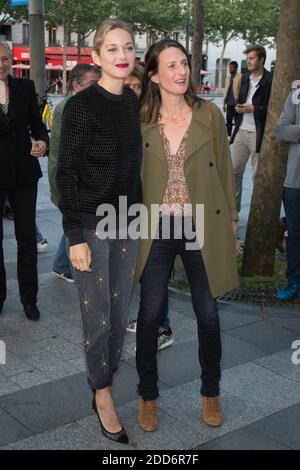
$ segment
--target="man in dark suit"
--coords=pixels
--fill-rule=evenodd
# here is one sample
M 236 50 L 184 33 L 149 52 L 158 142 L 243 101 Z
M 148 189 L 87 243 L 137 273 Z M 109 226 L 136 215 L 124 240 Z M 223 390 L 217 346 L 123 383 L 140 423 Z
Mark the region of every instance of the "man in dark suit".
M 37 251 L 35 227 L 35 218 L 37 191 L 37 183 L 42 174 L 37 157 L 45 155 L 48 143 L 48 133 L 42 122 L 33 81 L 23 79 L 15 79 L 10 74 L 12 63 L 11 51 L 8 44 L 0 41 L 0 210 L 2 214 L 5 196 L 7 193 L 14 215 L 15 230 L 18 249 L 18 258 L 17 267 L 20 297 L 27 319 L 38 321 L 40 314 L 36 304 L 38 287 L 37 266 Z M 0 228 L 0 313 L 6 298 L 6 279 L 2 244 L 3 238 L 3 226 L 1 217 Z

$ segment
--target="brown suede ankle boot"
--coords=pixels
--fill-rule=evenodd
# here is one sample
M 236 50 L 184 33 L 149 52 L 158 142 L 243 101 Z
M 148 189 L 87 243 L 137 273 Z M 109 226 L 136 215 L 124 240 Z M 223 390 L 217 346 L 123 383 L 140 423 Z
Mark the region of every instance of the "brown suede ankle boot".
M 202 396 L 202 415 L 203 421 L 207 424 L 211 426 L 220 426 L 222 423 L 222 412 L 221 407 L 220 400 L 219 396 L 214 397 L 210 397 Z
M 139 402 L 138 424 L 144 431 L 151 432 L 156 431 L 158 422 L 157 417 L 157 400 L 153 400 L 145 401 L 141 396 Z

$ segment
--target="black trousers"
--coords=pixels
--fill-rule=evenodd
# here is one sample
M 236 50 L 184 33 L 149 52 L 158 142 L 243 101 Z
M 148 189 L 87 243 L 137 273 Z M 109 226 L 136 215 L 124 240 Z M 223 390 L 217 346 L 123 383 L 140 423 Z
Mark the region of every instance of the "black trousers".
M 22 304 L 34 304 L 37 300 L 38 283 L 37 266 L 37 250 L 35 225 L 37 192 L 37 182 L 32 185 L 10 190 L 0 189 L 0 211 L 1 215 L 0 232 L 0 303 L 4 302 L 6 298 L 6 277 L 3 252 L 3 223 L 2 218 L 5 195 L 7 194 L 14 215 L 15 233 L 17 244 L 17 272 L 19 287 L 20 297 Z
M 176 255 L 180 255 L 187 274 L 191 290 L 193 307 L 196 315 L 198 334 L 198 356 L 202 372 L 201 376 L 202 382 L 200 393 L 205 396 L 213 397 L 219 395 L 221 348 L 220 326 L 216 300 L 212 296 L 209 286 L 206 272 L 200 250 L 186 250 L 186 238 L 175 239 L 172 229 L 170 239 L 154 239 L 141 279 L 141 297 L 137 325 L 137 339 L 136 362 L 139 378 L 138 393 L 146 400 L 155 400 L 159 395 L 157 383 L 158 379 L 157 360 L 157 338 L 162 308 L 170 272 L 174 262 Z M 177 366 L 184 368 L 184 363 Z
M 227 128 L 228 136 L 231 137 L 233 124 L 233 120 L 235 123 L 237 115 L 237 114 L 235 110 L 235 106 L 237 105 L 227 105 L 226 118 L 226 124 Z

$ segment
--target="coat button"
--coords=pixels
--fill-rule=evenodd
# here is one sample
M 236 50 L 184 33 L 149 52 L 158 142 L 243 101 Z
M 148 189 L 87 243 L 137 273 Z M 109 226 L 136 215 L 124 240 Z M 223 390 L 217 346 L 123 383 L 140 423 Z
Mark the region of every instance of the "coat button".
M 149 147 L 149 143 L 147 143 L 149 142 L 145 143 L 145 147 L 148 148 Z
M 219 209 L 217 209 L 216 214 L 220 214 L 221 212 L 221 210 Z
M 215 166 L 214 165 L 213 162 L 210 162 L 209 165 L 211 167 Z

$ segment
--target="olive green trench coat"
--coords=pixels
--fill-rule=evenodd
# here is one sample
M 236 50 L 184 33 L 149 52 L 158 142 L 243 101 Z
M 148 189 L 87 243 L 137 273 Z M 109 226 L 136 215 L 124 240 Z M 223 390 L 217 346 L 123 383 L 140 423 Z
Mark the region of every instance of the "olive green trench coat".
M 187 139 L 187 147 L 184 166 L 184 172 L 192 207 L 194 222 L 196 213 L 196 204 L 204 204 L 204 243 L 201 251 L 208 278 L 209 284 L 213 297 L 217 297 L 235 288 L 239 284 L 237 272 L 235 245 L 232 227 L 232 221 L 238 220 L 235 204 L 234 187 L 234 180 L 230 152 L 224 119 L 219 109 L 213 103 L 210 108 L 205 102 L 201 102 L 201 106 L 194 104 L 192 120 Z M 143 203 L 147 208 L 149 214 L 141 215 L 141 230 L 151 223 L 151 204 L 162 204 L 168 180 L 168 167 L 162 140 L 157 123 L 143 123 L 142 127 L 143 141 L 143 161 L 141 173 L 143 188 Z M 153 240 L 149 237 L 148 239 L 141 239 L 140 244 L 134 282 L 134 287 L 138 284 L 148 257 Z M 196 227 L 197 239 L 200 240 L 199 227 L 196 220 Z

